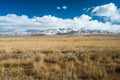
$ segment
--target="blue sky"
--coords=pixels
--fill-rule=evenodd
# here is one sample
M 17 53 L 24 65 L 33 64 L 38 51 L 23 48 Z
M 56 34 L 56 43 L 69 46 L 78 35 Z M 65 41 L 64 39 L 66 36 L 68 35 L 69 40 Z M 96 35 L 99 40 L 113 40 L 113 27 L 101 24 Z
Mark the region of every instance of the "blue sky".
M 0 0 L 0 32 L 20 32 L 33 29 L 41 30 L 46 29 L 51 29 L 66 28 L 70 28 L 74 30 L 77 30 L 81 28 L 96 30 L 105 30 L 113 32 L 119 32 L 120 34 L 120 0 Z
M 120 4 L 120 0 L 0 0 L 0 15 L 14 14 L 21 15 L 23 14 L 29 16 L 29 17 L 38 16 L 51 15 L 62 18 L 72 18 L 76 16 L 79 16 L 83 14 L 88 14 L 89 16 L 89 12 L 84 11 L 84 10 L 82 9 L 87 8 L 100 5 L 107 4 L 112 2 L 118 6 L 119 8 Z M 66 10 L 60 9 L 62 10 L 57 10 L 56 7 L 64 7 L 62 6 L 67 6 L 67 9 Z

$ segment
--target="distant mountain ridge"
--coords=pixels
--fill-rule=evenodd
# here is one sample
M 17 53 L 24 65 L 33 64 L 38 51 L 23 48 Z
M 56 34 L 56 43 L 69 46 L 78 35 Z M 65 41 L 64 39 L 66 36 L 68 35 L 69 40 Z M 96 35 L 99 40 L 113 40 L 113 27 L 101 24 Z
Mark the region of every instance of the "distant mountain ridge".
M 32 36 L 37 35 L 62 35 L 67 34 L 65 35 L 79 34 L 86 34 L 84 33 L 91 34 L 100 34 L 98 33 L 103 34 L 120 34 L 120 31 L 118 31 L 115 33 L 116 32 L 112 32 L 105 30 L 93 30 L 89 29 L 81 28 L 77 30 L 74 30 L 70 28 L 61 28 L 57 29 L 52 29 L 38 30 L 34 29 L 28 30 L 21 32 L 6 32 L 8 31 L 4 32 L 6 31 L 2 32 L 4 31 L 0 32 L 0 36 L 18 36 L 31 35 L 31 36 L 34 35 Z

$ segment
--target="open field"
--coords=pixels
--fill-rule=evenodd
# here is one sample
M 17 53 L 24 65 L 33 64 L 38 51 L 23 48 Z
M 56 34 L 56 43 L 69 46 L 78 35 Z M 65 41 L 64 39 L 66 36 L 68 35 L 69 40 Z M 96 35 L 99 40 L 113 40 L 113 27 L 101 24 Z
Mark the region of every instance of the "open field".
M 30 37 L 18 37 L 4 38 L 0 38 L 0 80 L 120 80 L 120 35 L 114 35 L 110 36 L 104 35 L 76 35 L 72 36 L 50 36 Z

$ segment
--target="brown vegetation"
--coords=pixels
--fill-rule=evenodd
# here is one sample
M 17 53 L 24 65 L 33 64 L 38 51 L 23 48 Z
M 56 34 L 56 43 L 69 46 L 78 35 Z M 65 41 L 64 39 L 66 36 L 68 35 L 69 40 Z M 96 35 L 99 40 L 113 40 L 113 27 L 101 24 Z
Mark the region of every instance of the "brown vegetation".
M 0 38 L 0 80 L 120 80 L 120 37 L 115 35 L 110 36 L 98 35 L 99 36 L 93 35 L 84 35 L 82 36 L 79 35 L 75 36 L 51 36 L 33 37 L 29 37 L 9 38 Z

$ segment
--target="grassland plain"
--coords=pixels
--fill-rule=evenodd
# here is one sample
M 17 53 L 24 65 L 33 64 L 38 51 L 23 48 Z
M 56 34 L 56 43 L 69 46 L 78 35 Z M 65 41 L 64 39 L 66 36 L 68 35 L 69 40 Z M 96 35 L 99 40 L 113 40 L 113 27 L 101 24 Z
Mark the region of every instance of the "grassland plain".
M 0 80 L 120 80 L 120 35 L 75 35 L 73 36 L 49 36 L 29 37 L 18 37 L 4 38 L 0 38 Z

